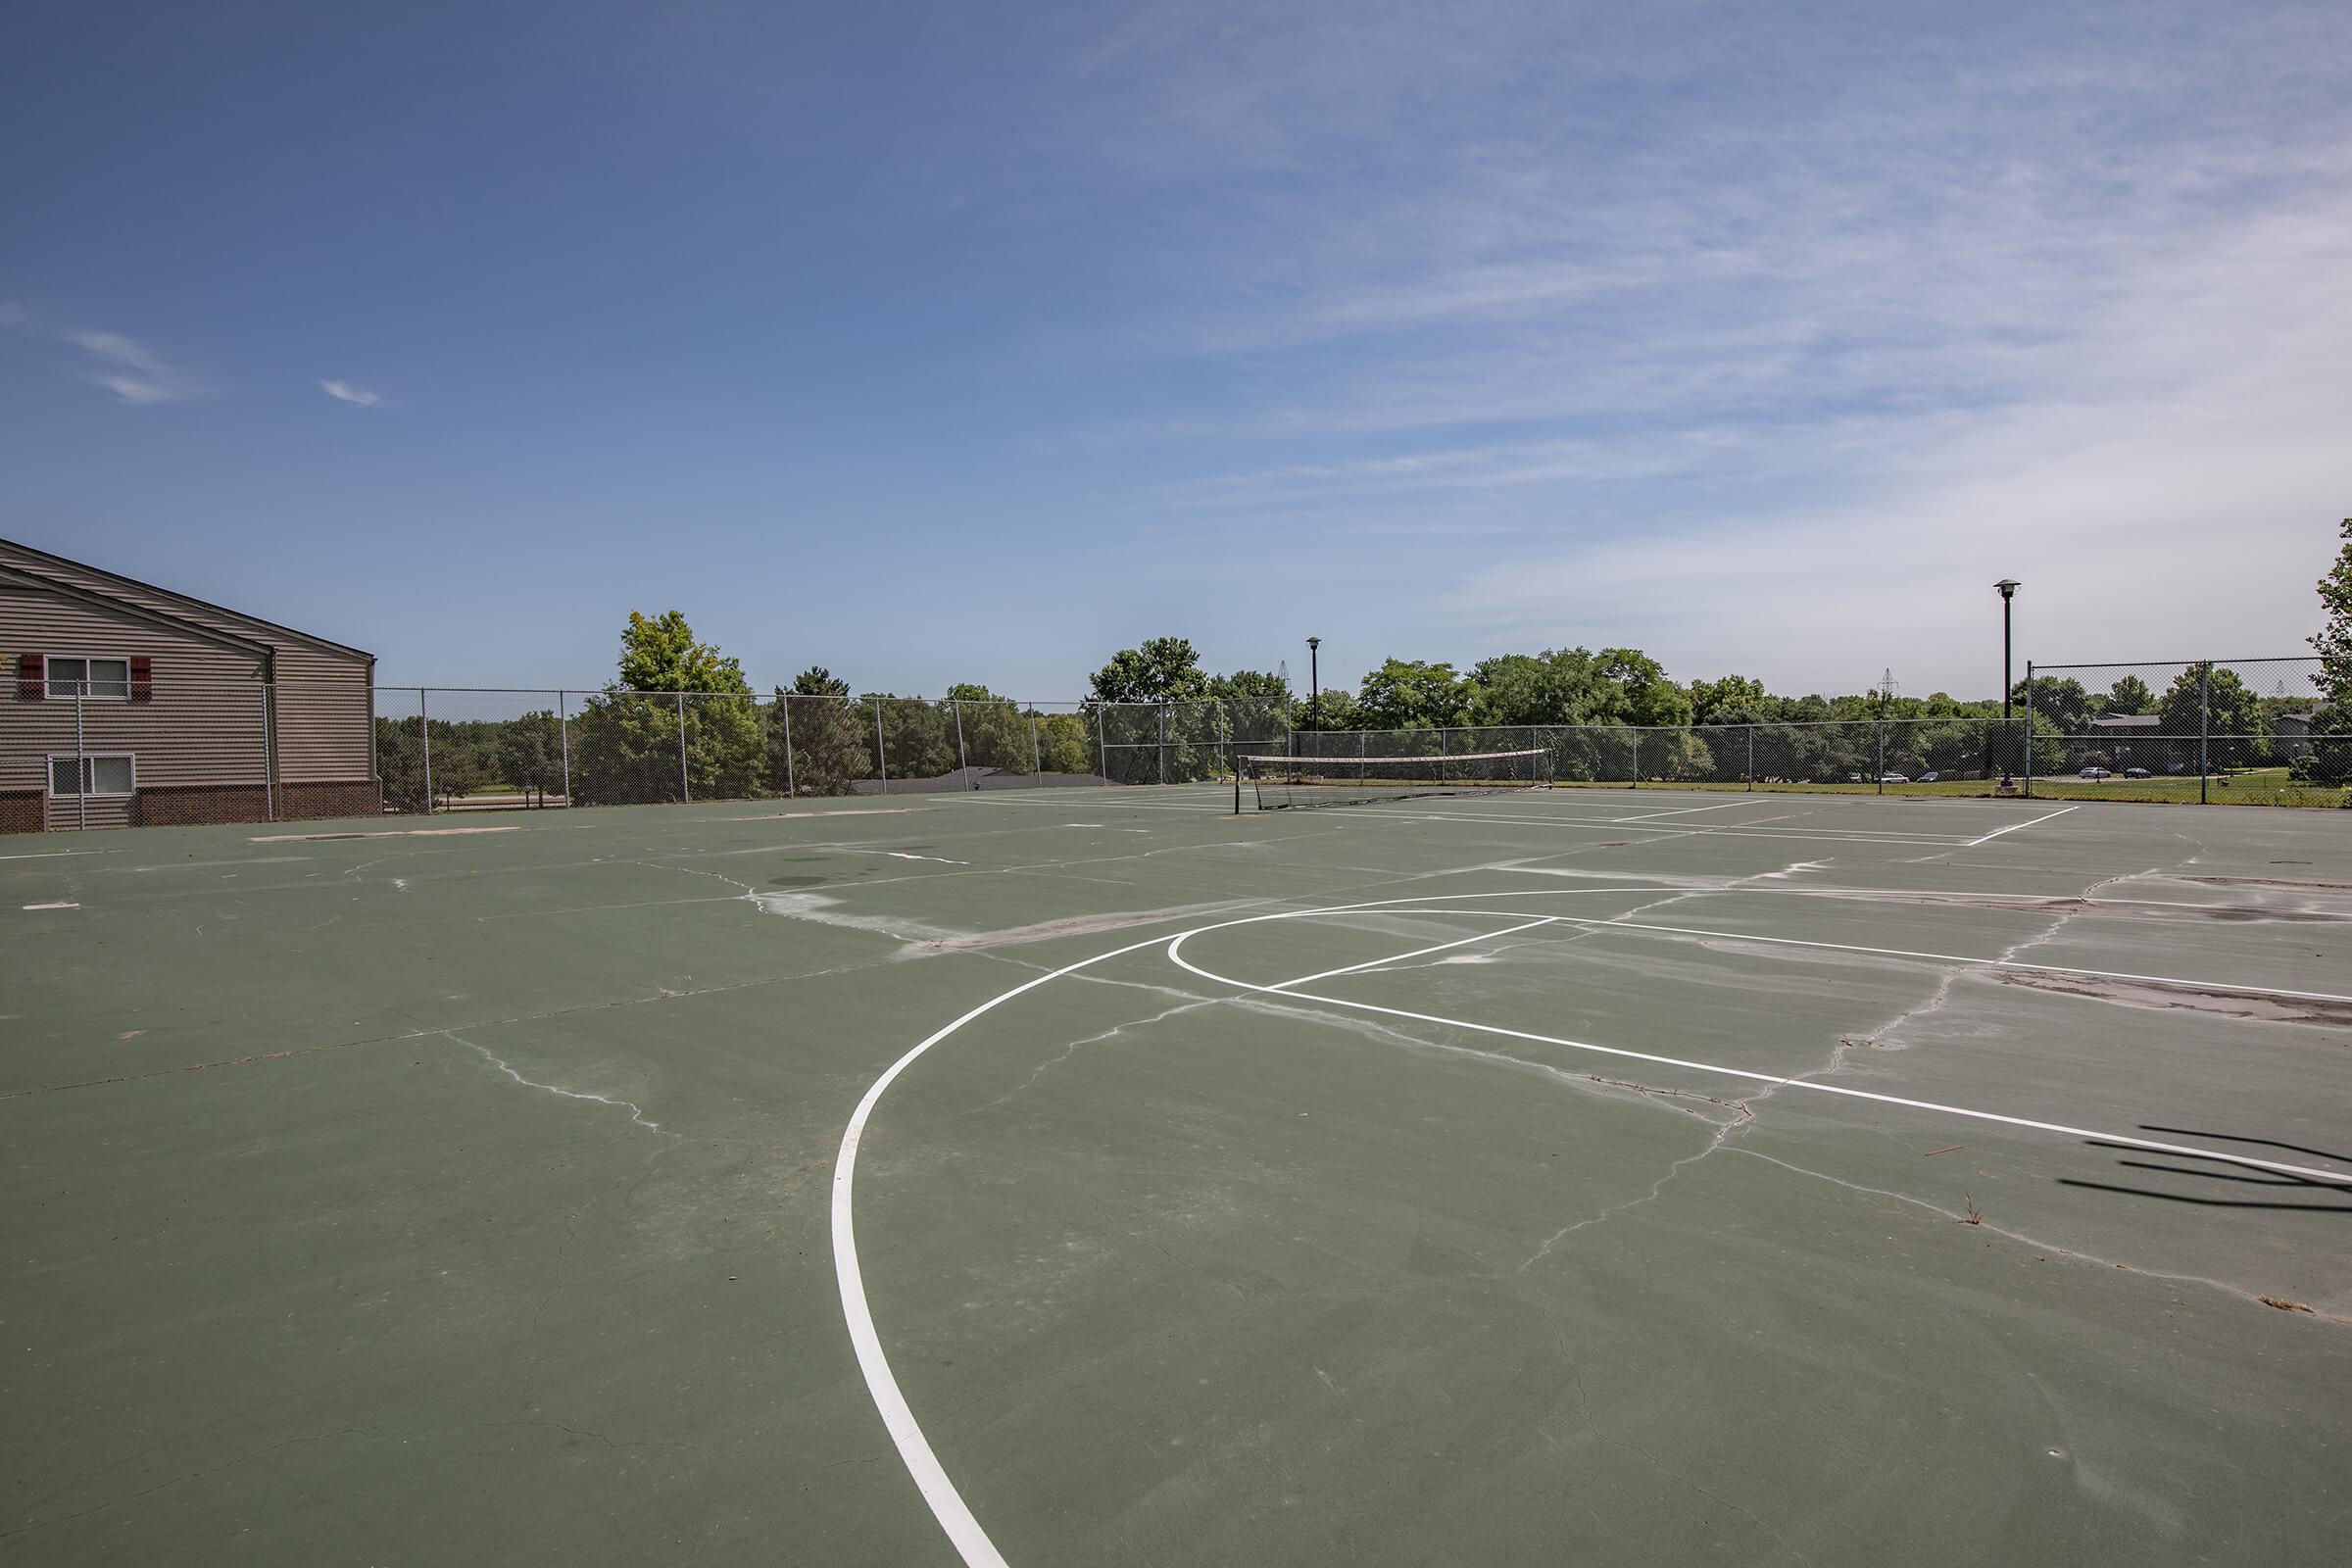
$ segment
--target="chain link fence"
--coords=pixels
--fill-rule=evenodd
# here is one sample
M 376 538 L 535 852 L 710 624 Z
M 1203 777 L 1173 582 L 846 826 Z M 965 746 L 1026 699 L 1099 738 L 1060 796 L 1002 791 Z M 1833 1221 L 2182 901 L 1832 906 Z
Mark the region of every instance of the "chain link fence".
M 1558 785 L 1982 795 L 2018 790 L 2051 798 L 2337 806 L 2352 798 L 2352 729 L 2323 702 L 2318 660 L 2302 659 L 2029 667 L 2012 719 L 1952 716 L 1695 726 L 1525 725 L 1390 730 L 1313 730 L 1283 697 L 1152 704 L 536 689 L 377 687 L 327 708 L 262 681 L 114 683 L 122 690 L 20 681 L 0 738 L 0 831 L 710 801 L 809 798 L 1053 786 L 1227 784 L 1243 754 L 1335 759 L 1544 750 Z
M 2327 703 L 2320 659 L 2298 658 L 2082 664 L 2029 664 L 2023 695 L 2032 727 L 2030 794 L 2050 798 L 2313 806 L 2345 805 L 2352 772 L 2352 726 Z
M 265 682 L 55 681 L 36 676 L 19 680 L 5 710 L 4 745 L 0 745 L 0 833 L 270 820 L 283 805 L 273 747 L 275 691 Z

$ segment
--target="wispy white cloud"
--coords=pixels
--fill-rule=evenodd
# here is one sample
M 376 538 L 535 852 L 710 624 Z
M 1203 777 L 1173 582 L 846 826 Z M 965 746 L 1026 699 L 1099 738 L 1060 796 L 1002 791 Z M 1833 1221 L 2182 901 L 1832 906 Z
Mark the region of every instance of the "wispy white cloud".
M 82 371 L 83 378 L 114 393 L 125 405 L 144 406 L 175 402 L 204 394 L 208 388 L 134 339 L 121 333 L 81 328 L 68 328 L 60 335 L 82 352 L 90 363 Z
M 1071 68 L 1092 136 L 1054 131 L 1110 179 L 1154 189 L 1171 217 L 1159 296 L 1101 340 L 1054 343 L 1067 365 L 1165 362 L 1181 394 L 1121 406 L 1065 441 L 1159 448 L 1151 507 L 1177 528 L 1229 529 L 1347 569 L 1390 623 L 1458 657 L 1546 641 L 1640 644 L 1691 674 L 1738 667 L 1796 685 L 1865 680 L 1891 660 L 1908 679 L 1981 693 L 1989 582 L 2026 578 L 2036 654 L 2298 646 L 2342 495 L 2343 365 L 2352 362 L 2352 102 L 2309 63 L 2352 51 L 2352 11 L 2285 0 L 2252 20 L 2182 6 L 1974 12 L 1924 24 L 1916 15 L 1677 2 L 1630 10 L 1466 0 L 1469 12 L 1187 1 L 1122 24 Z
M 366 408 L 392 408 L 397 406 L 378 394 L 339 379 L 321 379 L 318 383 L 321 390 L 334 399 Z

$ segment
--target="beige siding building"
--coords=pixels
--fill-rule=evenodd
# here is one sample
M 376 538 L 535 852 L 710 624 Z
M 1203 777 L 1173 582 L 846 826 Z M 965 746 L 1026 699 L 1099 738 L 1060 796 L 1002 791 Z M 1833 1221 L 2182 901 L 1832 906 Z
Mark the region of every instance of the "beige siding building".
M 8 541 L 0 544 L 0 831 L 362 815 L 381 808 L 373 756 L 372 655 Z

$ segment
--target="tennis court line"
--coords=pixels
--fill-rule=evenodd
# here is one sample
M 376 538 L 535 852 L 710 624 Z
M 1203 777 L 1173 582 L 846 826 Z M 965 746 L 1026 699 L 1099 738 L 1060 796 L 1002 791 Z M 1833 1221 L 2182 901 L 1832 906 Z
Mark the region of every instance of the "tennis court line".
M 1181 956 L 1182 946 L 1190 937 L 1230 926 L 1271 919 L 1299 918 L 1342 910 L 1305 910 L 1256 916 L 1182 933 L 1166 941 L 1167 956 L 1180 967 L 1203 979 L 1249 991 L 1584 1052 L 1731 1077 L 1775 1088 L 1792 1088 L 2075 1137 L 2158 1152 L 2214 1160 L 2255 1169 L 2282 1173 L 2336 1186 L 2352 1187 L 2352 1173 L 2302 1166 L 2191 1146 L 2165 1143 L 2092 1129 L 1824 1083 L 1800 1076 L 1766 1073 L 1558 1037 L 1287 989 L 1298 981 L 1275 987 L 1238 980 L 1200 967 Z M 1445 912 L 1431 909 L 1393 909 L 1400 913 Z
M 1684 825 L 1668 822 L 1644 828 L 1637 824 L 1636 832 L 1672 833 L 1875 844 L 1890 847 L 1952 848 L 1967 847 L 1957 835 L 1831 829 L 1815 831 L 1695 824 Z M 1611 829 L 1626 826 L 1627 817 L 1581 818 L 1494 812 L 1474 813 L 1417 810 L 1404 807 L 1369 806 L 1353 808 L 1356 814 L 1399 819 L 1505 823 L 1593 829 Z
M 1634 821 L 1652 820 L 1663 817 L 1722 809 L 1743 805 L 1760 803 L 1761 797 L 1754 800 L 1745 797 L 1721 804 L 1671 809 L 1618 817 L 1619 821 Z
M 2320 992 L 2030 962 L 2025 960 L 1981 957 L 1776 937 L 1729 930 L 1676 927 L 1614 919 L 1554 915 L 1550 920 L 1592 928 L 1613 928 L 1915 959 L 1927 961 L 2134 982 L 2189 990 L 2352 1004 L 2352 996 Z M 1806 896 L 1804 890 L 1730 889 L 1718 890 L 1681 890 L 1695 895 L 1715 891 Z M 1432 908 L 1396 912 L 1485 914 L 1497 911 Z M 1477 899 L 1484 895 L 1452 895 Z
M 2076 806 L 2069 806 L 2035 818 L 2006 826 L 1972 841 L 1960 847 L 1975 847 L 2006 834 L 2049 820 L 2078 808 Z
M 829 1217 L 839 1294 L 857 1360 L 886 1429 L 922 1496 L 968 1568 L 1009 1568 L 941 1465 L 895 1379 L 865 1297 L 855 1236 L 854 1190 L 857 1157 L 864 1129 L 884 1093 L 909 1066 L 963 1026 L 1025 993 L 1106 960 L 1160 946 L 1174 964 L 1203 978 L 1235 988 L 1591 1053 L 1901 1106 L 2308 1178 L 2331 1185 L 2352 1186 L 2352 1175 L 2242 1155 L 1769 1074 L 1431 1015 L 1286 989 L 1316 976 L 1265 987 L 1204 971 L 1181 957 L 1181 946 L 1192 936 L 1264 921 L 1359 912 L 1492 914 L 1498 911 L 1416 907 L 1418 899 L 1398 899 L 1248 916 L 1122 946 L 1038 975 L 972 1007 L 903 1054 L 869 1087 L 850 1117 L 837 1156 Z M 1555 889 L 1455 897 L 1473 899 L 1593 893 L 1608 889 Z M 1376 966 L 1413 954 L 1373 960 Z M 1575 917 L 1546 916 L 1535 923 Z
M 1362 970 L 1379 967 L 1412 958 L 1479 943 L 1562 920 L 1560 916 L 1543 916 L 1499 930 L 1482 933 L 1405 953 L 1298 977 L 1272 988 L 1278 991 Z

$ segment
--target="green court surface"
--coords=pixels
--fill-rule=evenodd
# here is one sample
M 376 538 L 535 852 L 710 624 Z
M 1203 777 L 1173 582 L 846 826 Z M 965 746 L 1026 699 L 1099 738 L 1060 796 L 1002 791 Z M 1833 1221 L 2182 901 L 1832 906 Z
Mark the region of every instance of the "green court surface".
M 11 1563 L 1550 1564 L 2307 1563 L 2341 1556 L 2352 1503 L 2352 813 L 1981 800 L 1562 790 L 1234 817 L 1228 790 L 1041 791 L 17 838 L 0 845 L 0 1118 L 9 1177 L 0 1324 L 1 1551 Z

